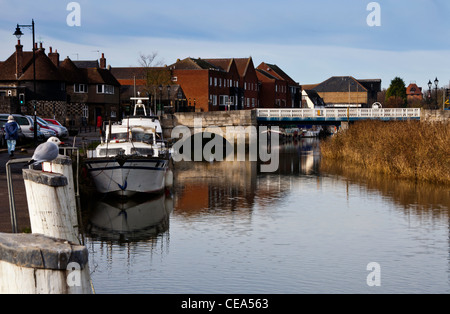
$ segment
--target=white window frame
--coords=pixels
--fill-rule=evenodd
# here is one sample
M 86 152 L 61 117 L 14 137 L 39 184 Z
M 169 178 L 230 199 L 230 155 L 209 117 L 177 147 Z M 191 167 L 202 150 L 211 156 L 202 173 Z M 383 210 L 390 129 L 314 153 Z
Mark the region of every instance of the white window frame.
M 97 94 L 114 94 L 114 86 L 110 85 L 102 84 L 98 84 L 97 87 Z
M 74 84 L 74 93 L 86 93 L 88 92 L 87 87 L 87 85 L 85 84 Z

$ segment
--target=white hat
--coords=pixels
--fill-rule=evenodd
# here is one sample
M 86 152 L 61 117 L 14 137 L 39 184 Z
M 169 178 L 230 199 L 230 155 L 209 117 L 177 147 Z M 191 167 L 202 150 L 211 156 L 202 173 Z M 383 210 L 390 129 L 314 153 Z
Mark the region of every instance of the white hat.
M 14 117 L 11 115 L 8 117 L 8 122 L 11 121 L 15 121 Z

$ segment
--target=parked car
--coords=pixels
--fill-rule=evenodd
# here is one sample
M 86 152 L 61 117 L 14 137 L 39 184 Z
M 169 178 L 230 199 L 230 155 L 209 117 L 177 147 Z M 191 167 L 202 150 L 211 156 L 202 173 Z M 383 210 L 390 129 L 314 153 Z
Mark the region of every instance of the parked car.
M 57 136 L 56 132 L 52 129 L 47 126 L 47 125 L 42 123 L 40 118 L 38 116 L 37 119 L 37 125 L 38 125 L 43 136 L 45 141 L 51 137 L 53 137 Z M 34 122 L 34 117 L 32 116 L 27 116 L 27 118 L 31 119 L 32 122 Z
M 8 122 L 7 119 L 1 118 L 0 119 L 0 137 L 1 135 L 0 143 L 1 147 L 5 147 L 6 143 L 6 133 L 4 127 L 7 122 Z M 24 142 L 25 141 L 25 137 L 19 124 L 18 133 L 18 138 L 17 142 L 20 143 Z
M 19 114 L 12 114 L 13 117 L 14 115 L 15 120 L 19 125 L 21 128 L 25 140 L 34 140 L 34 122 L 33 118 L 30 118 L 26 116 Z M 40 128 L 38 124 L 37 127 L 37 134 L 38 140 L 44 140 L 44 135 L 40 132 Z M 0 114 L 0 119 L 8 119 L 8 118 L 10 114 Z
M 58 137 L 63 139 L 68 137 L 68 131 L 66 127 L 65 127 L 55 119 L 43 118 L 44 119 L 39 118 L 39 120 L 42 120 L 46 122 L 50 128 L 51 128 L 56 131 Z
M 7 121 L 0 119 L 0 147 L 6 147 L 6 134 L 4 128 L 4 123 L 5 125 Z

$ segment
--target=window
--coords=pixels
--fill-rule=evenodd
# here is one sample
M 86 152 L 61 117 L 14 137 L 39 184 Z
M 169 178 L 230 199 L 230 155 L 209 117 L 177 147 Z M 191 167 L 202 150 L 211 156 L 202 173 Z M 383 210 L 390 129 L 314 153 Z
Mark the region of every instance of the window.
M 210 100 L 212 105 L 215 106 L 217 105 L 217 95 L 210 95 Z
M 100 94 L 114 94 L 114 86 L 108 85 L 104 85 L 101 84 L 97 85 L 97 93 Z
M 82 110 L 82 117 L 88 119 L 89 115 L 89 109 L 87 105 L 83 105 Z
M 74 92 L 77 93 L 87 93 L 87 85 L 85 84 L 75 84 L 74 87 Z
M 226 95 L 220 95 L 219 100 L 219 104 L 220 106 L 224 106 L 227 105 L 228 100 L 228 96 Z

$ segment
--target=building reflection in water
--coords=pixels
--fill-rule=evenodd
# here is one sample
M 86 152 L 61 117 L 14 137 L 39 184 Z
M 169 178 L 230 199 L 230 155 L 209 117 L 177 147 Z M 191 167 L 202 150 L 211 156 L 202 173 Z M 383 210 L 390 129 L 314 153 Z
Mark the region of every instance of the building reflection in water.
M 271 173 L 260 173 L 260 162 L 244 161 L 200 162 L 180 162 L 176 163 L 174 175 L 175 179 L 175 213 L 181 213 L 186 216 L 221 211 L 234 211 L 238 210 L 250 213 L 256 203 L 261 201 L 263 206 L 268 206 L 283 198 L 291 189 L 290 180 L 280 179 L 282 177 L 296 175 L 317 175 L 320 165 L 320 150 L 318 141 L 313 139 L 304 139 L 279 146 L 280 157 L 278 171 Z

